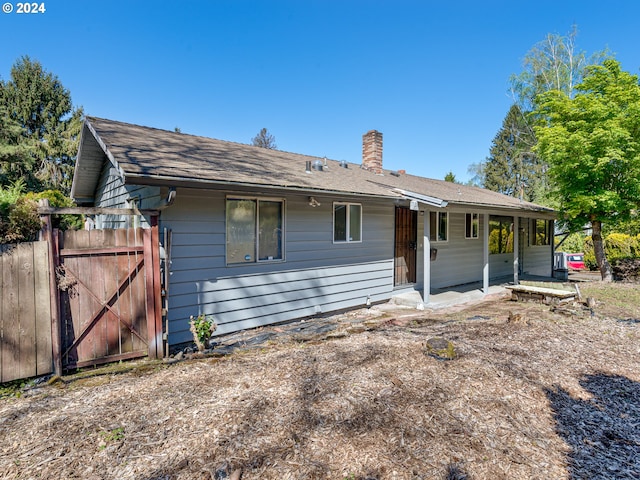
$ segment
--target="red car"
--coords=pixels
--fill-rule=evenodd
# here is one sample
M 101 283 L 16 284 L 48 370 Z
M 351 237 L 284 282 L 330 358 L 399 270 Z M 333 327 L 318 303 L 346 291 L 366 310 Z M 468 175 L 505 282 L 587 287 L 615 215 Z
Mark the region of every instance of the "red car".
M 569 253 L 571 254 L 566 254 L 567 268 L 571 270 L 581 270 L 586 268 L 584 262 L 584 253 Z

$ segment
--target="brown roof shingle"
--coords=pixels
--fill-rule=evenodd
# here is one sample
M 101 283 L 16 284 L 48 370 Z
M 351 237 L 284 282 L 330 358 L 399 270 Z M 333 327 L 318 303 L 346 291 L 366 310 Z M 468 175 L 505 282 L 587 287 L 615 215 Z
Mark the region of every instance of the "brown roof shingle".
M 398 197 L 394 189 L 400 189 L 438 198 L 457 205 L 473 205 L 552 212 L 550 209 L 484 189 L 384 170 L 382 176 L 366 170 L 355 163 L 347 163 L 348 168 L 341 167 L 339 161 L 326 160 L 326 168 L 305 173 L 306 162 L 325 164 L 325 159 L 321 158 L 152 128 L 92 117 L 86 117 L 83 138 L 77 162 L 72 195 L 79 198 L 91 196 L 97 180 L 94 173 L 100 169 L 90 163 L 104 160 L 104 153 L 99 161 L 96 146 L 102 144 L 100 149 L 110 156 L 124 174 L 126 180 L 131 183 L 184 184 L 230 183 L 266 187 L 388 197 Z

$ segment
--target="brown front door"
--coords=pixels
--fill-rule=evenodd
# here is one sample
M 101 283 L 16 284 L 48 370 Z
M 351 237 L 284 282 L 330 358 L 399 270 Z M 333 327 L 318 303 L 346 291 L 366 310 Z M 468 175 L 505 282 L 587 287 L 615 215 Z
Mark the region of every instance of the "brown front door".
M 416 283 L 416 263 L 417 241 L 417 212 L 406 207 L 396 207 L 395 216 L 395 244 L 394 267 L 394 282 L 395 286 Z

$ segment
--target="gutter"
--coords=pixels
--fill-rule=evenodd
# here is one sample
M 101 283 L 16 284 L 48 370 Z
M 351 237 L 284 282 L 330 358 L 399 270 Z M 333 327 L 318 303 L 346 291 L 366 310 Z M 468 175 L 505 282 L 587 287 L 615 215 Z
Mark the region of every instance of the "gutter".
M 252 183 L 248 182 L 240 182 L 213 180 L 188 179 L 173 177 L 152 177 L 142 174 L 127 174 L 125 177 L 125 183 L 138 185 L 161 186 L 166 186 L 168 182 L 173 185 L 188 188 L 205 188 L 208 186 L 222 186 L 232 190 L 236 187 L 271 189 L 278 190 L 284 190 L 309 194 L 309 192 L 338 195 L 347 195 L 377 198 L 397 199 L 400 194 L 384 195 L 373 193 L 366 193 L 324 189 L 307 187 Z

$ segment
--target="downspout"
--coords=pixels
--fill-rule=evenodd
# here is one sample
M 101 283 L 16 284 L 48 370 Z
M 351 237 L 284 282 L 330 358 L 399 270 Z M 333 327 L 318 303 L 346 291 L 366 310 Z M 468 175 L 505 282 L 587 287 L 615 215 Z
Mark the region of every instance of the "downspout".
M 163 210 L 170 206 L 174 203 L 177 193 L 175 187 L 169 187 L 168 193 L 166 198 L 159 201 L 157 204 L 150 207 L 151 210 Z

